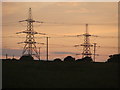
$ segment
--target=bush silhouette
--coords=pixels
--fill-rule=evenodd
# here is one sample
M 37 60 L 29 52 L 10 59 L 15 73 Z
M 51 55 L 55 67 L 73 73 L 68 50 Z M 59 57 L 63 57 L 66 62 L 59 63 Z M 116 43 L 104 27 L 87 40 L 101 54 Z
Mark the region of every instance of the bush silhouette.
M 93 61 L 91 57 L 85 57 L 81 59 L 84 61 L 87 62 L 92 62 Z
M 113 54 L 115 55 L 110 55 L 108 60 L 106 61 L 109 62 L 115 62 L 120 63 L 120 54 Z
M 92 62 L 93 61 L 91 57 L 85 57 L 81 59 L 77 59 L 76 61 L 83 62 Z
M 25 61 L 33 61 L 35 59 L 30 55 L 24 55 L 20 57 L 20 60 Z
M 82 59 L 78 59 L 75 61 L 82 62 L 84 61 Z
M 72 62 L 75 61 L 75 57 L 74 59 L 72 56 L 68 56 L 64 58 L 64 61 Z
M 13 59 L 10 58 L 6 58 L 8 59 L 3 59 L 6 60 L 11 61 Z
M 56 62 L 60 62 L 63 61 L 59 58 L 57 58 L 52 61 Z
M 12 58 L 12 60 L 16 61 L 17 59 L 16 58 Z

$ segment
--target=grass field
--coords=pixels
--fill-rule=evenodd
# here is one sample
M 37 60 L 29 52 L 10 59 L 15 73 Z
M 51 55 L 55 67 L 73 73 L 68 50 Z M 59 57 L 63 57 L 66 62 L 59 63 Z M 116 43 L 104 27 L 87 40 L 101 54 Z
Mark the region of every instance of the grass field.
M 119 80 L 119 78 L 118 73 L 119 75 L 118 64 L 116 63 L 90 63 L 72 62 L 53 62 L 27 61 L 3 61 L 3 66 L 2 64 L 3 70 L 2 74 L 3 88 L 118 88 Z

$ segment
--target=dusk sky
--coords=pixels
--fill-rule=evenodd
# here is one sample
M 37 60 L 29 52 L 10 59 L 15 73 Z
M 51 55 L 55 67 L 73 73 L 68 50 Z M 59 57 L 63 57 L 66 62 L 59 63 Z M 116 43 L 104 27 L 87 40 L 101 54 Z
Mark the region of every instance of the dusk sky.
M 96 61 L 106 61 L 109 57 L 109 55 L 118 53 L 118 41 L 117 37 L 118 33 L 118 3 L 116 2 L 35 2 L 37 3 L 31 2 L 3 2 L 2 5 L 2 10 L 3 8 L 2 14 L 3 24 L 2 22 L 3 28 L 2 26 L 3 34 L 2 32 L 3 46 L 2 48 L 3 52 L 3 59 L 6 53 L 10 56 L 15 55 L 16 58 L 20 58 L 24 44 L 16 44 L 19 42 L 23 42 L 25 39 L 25 34 L 16 34 L 16 32 L 18 32 L 26 30 L 26 23 L 19 23 L 18 21 L 27 19 L 28 17 L 28 9 L 32 7 L 32 13 L 33 19 L 37 20 L 38 21 L 42 21 L 46 23 L 40 24 L 34 24 L 34 30 L 41 33 L 45 33 L 48 35 L 45 35 L 51 37 L 49 40 L 49 59 L 52 60 L 56 58 L 60 58 L 62 59 L 67 56 L 70 55 L 76 58 L 76 59 L 81 58 L 81 55 L 75 55 L 81 53 L 82 53 L 82 47 L 74 47 L 74 45 L 79 45 L 83 43 L 85 38 L 81 37 L 64 37 L 64 35 L 80 35 L 85 33 L 85 24 L 88 24 L 89 33 L 93 35 L 97 35 L 101 37 L 91 37 L 90 40 L 91 43 L 97 43 L 98 47 L 96 53 L 100 55 L 96 57 Z M 41 59 L 45 60 L 46 58 L 46 45 L 38 45 L 36 46 L 41 47 Z M 46 38 L 36 38 L 36 41 L 40 43 L 46 43 Z M 35 37 L 44 37 L 44 35 L 35 35 Z M 92 53 L 93 52 L 93 48 L 91 48 Z M 115 38 L 110 38 L 112 36 Z

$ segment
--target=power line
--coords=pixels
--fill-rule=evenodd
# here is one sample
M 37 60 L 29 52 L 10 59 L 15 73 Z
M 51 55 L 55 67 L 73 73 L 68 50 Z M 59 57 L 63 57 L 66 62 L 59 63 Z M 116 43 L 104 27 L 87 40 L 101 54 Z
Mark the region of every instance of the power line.
M 40 25 L 37 25 L 40 26 L 41 25 L 41 26 L 44 26 L 44 25 L 47 26 L 47 25 L 50 25 L 51 26 L 51 25 L 56 25 L 57 26 L 57 25 L 85 25 L 86 23 L 79 23 L 79 22 L 78 23 L 68 23 L 68 22 L 49 22 L 49 21 L 46 21 L 46 22 L 40 22 L 40 21 L 36 21 L 36 23 L 43 23 L 43 25 L 40 24 Z M 118 25 L 118 23 L 89 23 L 89 25 Z M 2 26 L 8 26 L 13 24 L 13 25 L 16 25 L 16 22 L 5 22 L 2 24 Z M 25 26 L 25 25 L 22 25 L 22 26 Z M 24 21 L 24 20 L 23 20 Z M 20 23 L 21 24 L 21 23 Z M 45 25 L 46 24 L 46 25 Z

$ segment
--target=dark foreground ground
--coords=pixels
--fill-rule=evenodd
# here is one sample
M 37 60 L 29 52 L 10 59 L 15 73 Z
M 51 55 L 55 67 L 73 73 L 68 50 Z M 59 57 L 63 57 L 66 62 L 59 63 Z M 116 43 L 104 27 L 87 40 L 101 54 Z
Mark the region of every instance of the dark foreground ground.
M 72 62 L 41 62 L 35 61 L 31 62 L 25 61 L 3 61 L 3 66 L 2 64 L 3 70 L 2 74 L 3 84 L 2 82 L 3 88 L 118 88 L 119 80 L 119 78 L 118 73 L 119 75 L 118 64 L 116 63 L 90 63 Z

